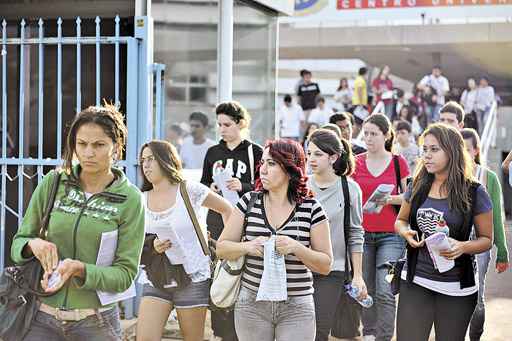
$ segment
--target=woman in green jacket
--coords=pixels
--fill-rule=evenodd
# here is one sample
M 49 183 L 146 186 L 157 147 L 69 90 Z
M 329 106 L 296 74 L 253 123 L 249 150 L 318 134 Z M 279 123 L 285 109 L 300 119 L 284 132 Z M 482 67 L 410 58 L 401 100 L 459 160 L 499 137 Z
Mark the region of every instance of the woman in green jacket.
M 33 194 L 21 226 L 13 241 L 11 257 L 17 263 L 21 263 L 35 256 L 41 263 L 44 270 L 42 289 L 54 295 L 40 299 L 40 307 L 24 340 L 120 340 L 121 332 L 115 294 L 123 292 L 130 288 L 137 273 L 144 237 L 144 209 L 140 191 L 130 183 L 122 171 L 114 167 L 114 163 L 121 158 L 126 139 L 127 129 L 123 122 L 123 117 L 115 107 L 107 105 L 103 107 L 89 107 L 78 114 L 72 123 L 67 138 L 64 165 L 48 227 L 46 240 L 38 238 L 38 229 L 56 171 L 50 172 L 37 187 Z M 100 243 L 106 244 L 107 240 L 115 243 L 101 249 L 112 252 L 112 262 L 105 263 L 105 253 L 99 255 Z
M 496 266 L 496 272 L 501 273 L 507 270 L 509 266 L 508 253 L 504 224 L 502 199 L 503 195 L 500 183 L 496 173 L 480 164 L 480 140 L 477 133 L 474 129 L 466 128 L 461 131 L 465 144 L 467 150 L 471 156 L 475 163 L 475 176 L 485 187 L 491 199 L 493 210 L 493 231 L 494 237 L 493 242 L 497 249 Z M 472 317 L 469 335 L 471 341 L 479 341 L 484 329 L 485 313 L 485 308 L 484 301 L 485 279 L 490 259 L 490 250 L 477 255 L 477 259 L 479 274 L 479 289 L 478 302 Z

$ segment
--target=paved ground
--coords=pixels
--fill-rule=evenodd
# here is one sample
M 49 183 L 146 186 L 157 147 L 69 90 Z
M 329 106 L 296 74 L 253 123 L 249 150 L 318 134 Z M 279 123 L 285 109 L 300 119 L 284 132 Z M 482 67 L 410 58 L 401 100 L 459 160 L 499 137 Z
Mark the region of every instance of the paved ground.
M 507 341 L 512 340 L 512 271 L 510 270 L 502 274 L 497 274 L 494 268 L 494 258 L 492 263 L 492 268 L 490 267 L 487 278 L 486 299 L 486 319 L 485 330 L 482 341 Z M 512 253 L 512 222 L 508 220 L 507 227 L 507 235 L 509 249 Z
M 487 277 L 486 300 L 486 318 L 485 331 L 481 341 L 508 341 L 512 340 L 512 271 L 510 270 L 502 274 L 497 274 L 494 267 L 494 260 L 493 258 Z M 123 329 L 127 331 L 127 340 L 133 340 L 136 320 L 122 321 Z M 509 249 L 512 253 L 512 221 L 507 222 L 507 233 Z M 209 339 L 211 332 L 208 324 L 205 336 L 205 340 Z M 169 323 L 168 328 L 176 330 L 178 327 L 176 323 Z M 162 340 L 175 340 L 178 338 L 165 338 Z M 430 340 L 436 340 L 433 335 Z

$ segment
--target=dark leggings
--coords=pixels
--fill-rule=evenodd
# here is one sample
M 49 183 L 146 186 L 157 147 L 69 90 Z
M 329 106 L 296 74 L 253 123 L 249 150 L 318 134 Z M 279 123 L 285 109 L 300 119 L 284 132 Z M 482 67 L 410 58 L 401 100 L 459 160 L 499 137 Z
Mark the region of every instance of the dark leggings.
M 353 299 L 349 298 L 344 289 L 344 281 L 345 279 L 344 272 L 336 271 L 332 271 L 329 275 L 325 276 L 314 274 L 314 292 L 313 296 L 315 305 L 316 325 L 316 341 L 327 341 L 332 327 L 333 331 L 333 336 L 340 337 L 334 334 L 335 330 L 351 337 L 358 336 L 358 331 L 360 323 L 360 307 Z M 342 307 L 344 320 L 336 321 L 338 305 L 340 301 L 344 301 L 346 306 Z M 339 331 L 338 328 L 341 322 L 343 325 L 343 331 Z M 355 314 L 355 318 L 351 319 Z
M 397 341 L 427 341 L 433 324 L 435 329 L 436 341 L 464 341 L 466 333 L 469 323 L 477 302 L 478 293 L 467 296 L 448 296 L 430 290 L 415 284 L 401 280 L 397 319 Z

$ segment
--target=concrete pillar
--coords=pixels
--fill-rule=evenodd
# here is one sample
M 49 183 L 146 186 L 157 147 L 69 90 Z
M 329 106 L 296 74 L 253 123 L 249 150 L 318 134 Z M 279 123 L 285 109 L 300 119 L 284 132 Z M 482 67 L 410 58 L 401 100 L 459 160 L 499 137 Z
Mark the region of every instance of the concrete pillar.
M 228 101 L 232 99 L 232 86 L 233 64 L 233 32 L 234 28 L 233 19 L 233 12 L 234 0 L 220 0 L 219 5 L 219 20 L 218 31 L 217 54 L 217 102 Z

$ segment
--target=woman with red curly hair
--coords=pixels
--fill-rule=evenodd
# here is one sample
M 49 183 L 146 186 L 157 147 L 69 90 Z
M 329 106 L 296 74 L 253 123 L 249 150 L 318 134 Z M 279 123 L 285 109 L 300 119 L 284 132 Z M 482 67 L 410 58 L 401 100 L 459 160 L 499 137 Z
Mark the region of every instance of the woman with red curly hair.
M 279 139 L 267 142 L 260 163 L 260 177 L 256 185 L 256 191 L 246 194 L 241 198 L 226 225 L 217 245 L 217 256 L 224 259 L 233 260 L 245 255 L 246 261 L 242 277 L 242 283 L 235 309 L 235 327 L 240 341 L 315 340 L 315 310 L 313 298 L 313 279 L 311 271 L 327 275 L 331 269 L 332 253 L 328 220 L 320 204 L 310 196 L 305 173 L 305 156 L 300 144 L 291 140 Z M 284 256 L 286 271 L 287 299 L 283 301 L 256 300 L 263 273 L 265 272 L 264 261 L 264 243 L 271 237 L 275 238 L 275 247 L 278 253 Z M 248 212 L 248 205 L 252 195 L 256 199 Z M 246 228 L 243 229 L 245 214 L 248 218 Z

